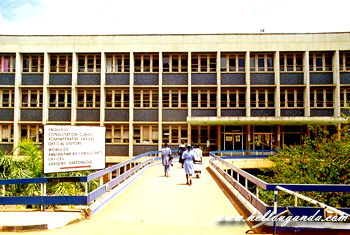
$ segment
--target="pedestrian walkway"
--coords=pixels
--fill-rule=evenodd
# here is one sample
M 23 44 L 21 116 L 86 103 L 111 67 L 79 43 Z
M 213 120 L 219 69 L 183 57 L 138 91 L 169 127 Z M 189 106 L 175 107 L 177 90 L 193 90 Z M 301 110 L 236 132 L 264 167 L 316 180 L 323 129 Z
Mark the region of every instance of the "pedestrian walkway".
M 191 186 L 186 185 L 186 180 L 184 171 L 177 162 L 173 168 L 171 166 L 170 177 L 164 177 L 163 167 L 159 165 L 150 168 L 120 195 L 115 198 L 88 220 L 85 220 L 52 230 L 45 230 L 25 233 L 28 234 L 97 234 L 101 235 L 104 234 L 164 234 L 206 234 L 210 235 L 219 234 L 234 234 L 243 235 L 250 228 L 243 222 L 218 222 L 214 220 L 219 216 L 238 216 L 238 213 L 209 174 L 205 168 L 199 179 L 193 178 Z M 43 217 L 51 218 L 51 220 L 57 220 L 56 216 L 51 214 Z M 17 224 L 19 227 L 25 218 L 18 218 Z M 4 213 L 0 213 L 0 218 L 4 218 Z M 35 216 L 28 214 L 28 218 Z M 43 218 L 36 217 L 38 221 Z M 44 214 L 46 212 L 35 212 Z

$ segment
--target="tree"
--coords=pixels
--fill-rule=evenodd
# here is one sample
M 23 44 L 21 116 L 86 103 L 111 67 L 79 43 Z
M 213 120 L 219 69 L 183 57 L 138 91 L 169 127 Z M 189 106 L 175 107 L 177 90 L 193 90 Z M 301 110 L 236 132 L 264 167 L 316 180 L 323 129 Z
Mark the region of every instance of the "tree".
M 273 183 L 308 184 L 350 184 L 350 173 L 349 169 L 350 163 L 350 133 L 349 126 L 347 125 L 342 127 L 338 128 L 338 133 L 331 135 L 328 131 L 318 127 L 314 128 L 310 127 L 315 137 L 305 136 L 301 145 L 288 146 L 284 145 L 281 149 L 278 150 L 275 156 L 269 157 L 275 164 L 275 166 L 266 170 L 262 178 L 268 182 Z M 329 205 L 337 207 L 348 207 L 350 204 L 350 197 L 349 193 L 335 192 L 336 193 L 306 192 L 305 195 Z M 294 199 L 290 197 L 283 197 L 282 204 L 289 205 Z M 263 197 L 271 202 L 272 194 L 264 192 L 262 192 Z M 303 201 L 299 203 L 303 206 Z

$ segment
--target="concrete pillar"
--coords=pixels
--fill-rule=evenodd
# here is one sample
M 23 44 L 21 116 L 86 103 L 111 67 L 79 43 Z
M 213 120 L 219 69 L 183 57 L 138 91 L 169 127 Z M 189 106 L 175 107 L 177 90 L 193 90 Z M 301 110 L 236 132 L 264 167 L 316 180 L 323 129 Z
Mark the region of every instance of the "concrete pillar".
M 162 103 L 163 99 L 162 94 L 162 84 L 163 86 L 162 80 L 163 62 L 162 56 L 162 52 L 159 52 L 159 89 L 158 101 L 159 99 L 158 112 L 158 149 L 162 149 L 163 138 L 162 131 Z
M 14 127 L 13 125 L 14 131 L 14 140 L 13 144 L 15 148 L 18 144 L 20 140 L 21 136 L 20 123 L 19 125 L 20 118 L 21 98 L 21 94 L 19 86 L 21 85 L 22 71 L 22 55 L 18 52 L 16 52 L 15 78 L 14 101 Z M 13 153 L 15 154 L 13 155 L 17 155 L 18 151 L 17 151 Z
M 133 128 L 134 112 L 133 114 L 134 106 L 134 89 L 133 91 L 134 83 L 134 53 L 132 52 L 130 52 L 130 76 L 129 80 L 130 84 L 129 89 L 129 95 L 130 99 L 129 108 L 129 157 L 132 157 L 133 155 Z
M 305 117 L 310 117 L 310 79 L 309 62 L 309 51 L 305 51 L 304 56 L 304 64 L 303 62 L 304 68 L 304 84 L 306 85 L 304 97 L 305 115 Z
M 219 50 L 217 53 L 217 99 L 216 97 L 217 103 L 217 117 L 221 117 L 221 67 L 220 63 L 221 59 L 221 53 Z
M 274 62 L 275 80 L 276 89 L 275 92 L 275 117 L 279 117 L 281 116 L 280 99 L 280 64 L 279 51 L 276 51 L 275 54 Z
M 251 95 L 250 90 L 251 89 L 250 86 L 250 53 L 248 50 L 246 53 L 245 65 L 246 64 L 245 70 L 246 78 L 246 117 L 250 117 L 251 115 L 251 110 L 250 99 Z
M 101 52 L 101 74 L 100 72 L 101 79 L 100 98 L 100 126 L 104 126 L 105 114 L 105 90 L 106 72 L 106 54 L 103 52 Z
M 72 57 L 72 95 L 71 120 L 71 125 L 74 125 L 76 121 L 77 111 L 77 88 L 76 90 L 78 75 L 77 76 L 78 68 L 78 62 L 77 53 L 73 52 Z
M 43 97 L 42 118 L 42 124 L 44 125 L 46 124 L 48 120 L 49 110 L 49 94 L 48 96 L 49 90 L 48 90 L 50 71 L 50 58 L 47 52 L 45 52 L 44 55 L 44 62 L 43 81 Z
M 341 115 L 340 94 L 341 96 L 340 89 L 340 80 L 339 61 L 339 50 L 336 50 L 333 57 L 333 83 L 335 86 L 335 88 L 333 96 L 334 104 L 334 117 L 340 117 Z

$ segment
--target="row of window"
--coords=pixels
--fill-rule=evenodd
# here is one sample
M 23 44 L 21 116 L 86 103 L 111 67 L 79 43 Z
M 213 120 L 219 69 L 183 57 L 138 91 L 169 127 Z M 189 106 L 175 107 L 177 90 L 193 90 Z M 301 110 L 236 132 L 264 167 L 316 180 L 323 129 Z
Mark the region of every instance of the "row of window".
M 273 108 L 275 105 L 275 92 L 273 88 L 253 88 L 250 92 L 250 104 L 252 108 Z M 220 101 L 223 108 L 246 108 L 246 91 L 243 89 L 222 88 Z M 188 94 L 186 89 L 164 89 L 162 96 L 162 107 L 167 108 L 188 108 Z M 333 88 L 312 87 L 310 90 L 310 106 L 313 108 L 323 108 L 334 107 L 334 93 Z M 215 89 L 206 89 L 192 89 L 191 104 L 193 108 L 217 108 L 217 94 Z M 281 88 L 280 93 L 280 103 L 282 108 L 304 108 L 304 88 Z M 134 108 L 159 108 L 159 100 L 158 89 L 134 89 Z M 107 89 L 105 96 L 105 108 L 128 108 L 130 103 L 129 89 Z M 78 89 L 77 94 L 77 107 L 82 108 L 100 108 L 100 89 Z M 49 108 L 70 108 L 72 104 L 72 97 L 71 90 L 63 89 L 49 90 Z M 23 89 L 21 92 L 21 107 L 30 108 L 39 108 L 43 106 L 43 91 L 35 89 Z M 0 107 L 5 108 L 14 107 L 14 90 L 10 89 L 0 89 Z M 348 107 L 350 102 L 350 88 L 341 88 L 341 107 Z
M 217 71 L 217 53 L 193 53 L 191 59 L 191 71 L 208 73 Z M 163 72 L 188 72 L 188 54 L 184 53 L 175 54 L 173 53 L 164 53 L 162 58 L 163 68 Z M 134 58 L 134 72 L 138 72 L 147 73 L 160 71 L 159 66 L 160 62 L 158 53 L 150 54 L 143 54 L 135 53 Z M 245 72 L 245 53 L 221 53 L 220 64 L 221 72 Z M 130 54 L 106 54 L 106 66 L 105 71 L 108 73 L 130 73 Z M 274 72 L 274 53 L 250 53 L 250 71 L 255 72 Z M 309 67 L 310 71 L 333 71 L 333 53 L 327 52 L 311 52 L 309 56 Z M 303 53 L 280 53 L 279 66 L 281 72 L 299 72 L 303 71 Z M 78 72 L 83 73 L 97 73 L 101 72 L 101 54 L 78 54 Z M 72 73 L 72 54 L 50 54 L 50 73 Z M 44 65 L 44 58 L 43 54 L 23 54 L 23 72 L 32 73 L 42 73 Z M 2 54 L 0 57 L 0 72 L 4 73 L 9 72 L 15 72 L 15 54 Z M 350 52 L 340 52 L 339 59 L 340 71 L 350 71 Z

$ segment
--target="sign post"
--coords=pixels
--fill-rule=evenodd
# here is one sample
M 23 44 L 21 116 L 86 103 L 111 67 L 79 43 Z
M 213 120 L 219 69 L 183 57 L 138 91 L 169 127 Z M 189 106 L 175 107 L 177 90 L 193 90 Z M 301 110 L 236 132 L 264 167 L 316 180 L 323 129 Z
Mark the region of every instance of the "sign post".
M 97 169 L 105 169 L 105 127 L 93 126 L 74 126 L 52 125 L 44 125 L 44 132 L 43 157 L 43 170 L 44 174 L 49 173 L 90 170 Z

